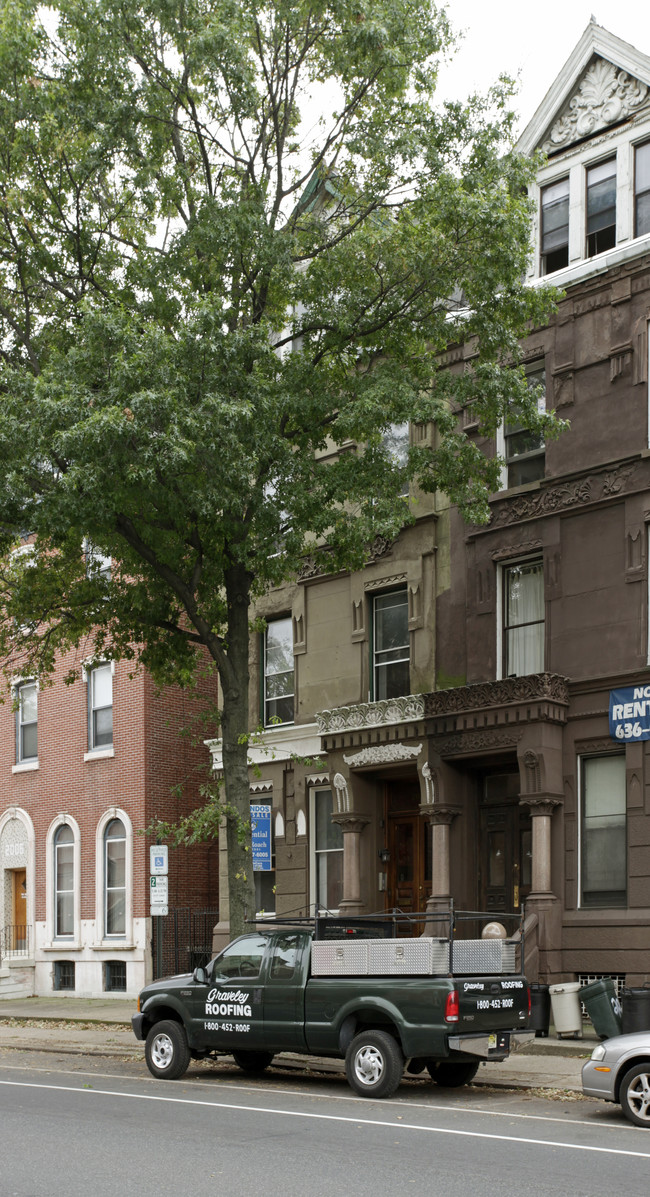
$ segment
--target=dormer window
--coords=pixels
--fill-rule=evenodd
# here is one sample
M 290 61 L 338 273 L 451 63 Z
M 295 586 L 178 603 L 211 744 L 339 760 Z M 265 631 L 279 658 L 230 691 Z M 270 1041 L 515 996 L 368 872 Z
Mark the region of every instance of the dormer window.
M 569 178 L 567 177 L 543 188 L 541 192 L 541 273 L 545 275 L 568 266 L 569 258 Z
M 636 147 L 635 154 L 635 236 L 640 236 L 650 232 L 650 140 Z
M 612 158 L 587 169 L 586 192 L 586 256 L 590 257 L 614 247 L 616 243 L 616 159 Z

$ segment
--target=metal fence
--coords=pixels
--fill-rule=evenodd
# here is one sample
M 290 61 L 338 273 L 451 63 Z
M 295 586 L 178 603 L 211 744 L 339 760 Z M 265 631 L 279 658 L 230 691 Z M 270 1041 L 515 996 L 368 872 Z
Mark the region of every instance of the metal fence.
M 153 979 L 178 973 L 192 972 L 196 967 L 204 965 L 212 958 L 212 935 L 214 926 L 218 920 L 218 909 L 210 909 L 197 911 L 190 908 L 170 908 L 167 916 L 153 916 Z
M 29 936 L 29 927 L 25 925 L 13 925 L 9 924 L 0 929 L 0 959 L 11 956 L 27 957 L 30 953 Z

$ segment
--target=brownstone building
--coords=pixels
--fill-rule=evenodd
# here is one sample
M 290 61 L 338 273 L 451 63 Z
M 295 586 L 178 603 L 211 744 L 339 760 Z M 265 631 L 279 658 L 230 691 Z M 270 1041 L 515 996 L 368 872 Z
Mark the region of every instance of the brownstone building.
M 104 661 L 87 663 L 75 684 L 65 685 L 64 676 L 77 662 L 71 657 L 58 662 L 52 684 L 40 686 L 33 677 L 16 678 L 0 710 L 0 775 L 4 781 L 0 811 L 0 997 L 60 991 L 82 996 L 135 995 L 152 974 L 152 937 L 159 919 L 150 915 L 150 840 L 140 833 L 155 816 L 174 820 L 198 804 L 204 752 L 178 731 L 190 726 L 196 698 L 171 689 L 158 694 L 148 674 L 142 670 L 131 676 L 133 663 Z M 217 907 L 217 855 L 216 846 L 169 851 L 168 909 Z M 182 796 L 171 793 L 175 785 L 182 785 Z
M 565 291 L 550 326 L 532 330 L 524 347 L 525 366 L 544 403 L 570 423 L 559 439 L 546 444 L 511 424 L 484 451 L 504 458 L 502 489 L 490 498 L 491 516 L 486 527 L 469 527 L 442 502 L 412 493 L 416 522 L 392 544 L 377 544 L 366 569 L 349 577 L 304 576 L 259 604 L 268 630 L 252 644 L 251 658 L 261 689 L 250 720 L 267 728 L 252 751 L 251 799 L 272 808 L 275 852 L 271 871 L 258 874 L 258 907 L 284 914 L 323 906 L 335 912 L 434 909 L 452 897 L 460 908 L 527 912 L 527 973 L 550 981 L 607 974 L 634 983 L 650 979 L 650 755 L 643 725 L 632 717 L 650 694 L 648 544 L 650 513 L 650 427 L 648 381 L 648 323 L 650 319 L 650 58 L 591 22 L 519 142 L 524 153 L 542 148 L 547 156 L 535 190 L 530 286 L 547 277 Z M 473 346 L 450 348 L 446 368 L 471 369 Z M 609 706 L 613 691 L 630 718 L 610 731 Z M 430 429 L 394 429 L 395 439 L 427 436 Z M 470 405 L 460 416 L 468 436 L 477 436 Z M 222 927 L 226 933 L 225 866 L 222 859 Z M 211 744 L 215 768 L 220 767 L 220 744 Z

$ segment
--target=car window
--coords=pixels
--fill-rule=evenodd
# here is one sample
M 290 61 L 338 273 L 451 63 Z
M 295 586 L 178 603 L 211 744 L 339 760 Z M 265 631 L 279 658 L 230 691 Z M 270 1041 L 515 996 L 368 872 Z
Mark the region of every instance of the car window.
M 259 975 L 263 958 L 268 942 L 266 937 L 256 935 L 242 938 L 229 945 L 215 960 L 212 967 L 212 980 L 226 980 L 232 978 L 254 978 Z
M 271 978 L 279 980 L 293 978 L 295 972 L 299 945 L 298 935 L 294 933 L 279 936 L 276 940 L 271 969 Z

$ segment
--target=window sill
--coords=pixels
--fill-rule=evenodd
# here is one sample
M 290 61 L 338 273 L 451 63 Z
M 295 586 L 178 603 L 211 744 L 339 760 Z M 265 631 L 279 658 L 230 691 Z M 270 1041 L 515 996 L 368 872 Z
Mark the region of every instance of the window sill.
M 46 953 L 59 953 L 73 951 L 77 952 L 81 950 L 82 946 L 80 942 L 76 941 L 73 942 L 65 940 L 42 945 L 40 950 Z
M 111 748 L 99 749 L 84 753 L 84 762 L 87 762 L 96 760 L 114 758 L 114 749 L 112 746 Z
M 98 944 L 90 945 L 90 950 L 94 952 L 111 952 L 134 951 L 138 945 L 117 939 L 104 941 Z
M 40 768 L 38 759 L 25 761 L 12 766 L 12 774 L 38 770 Z

